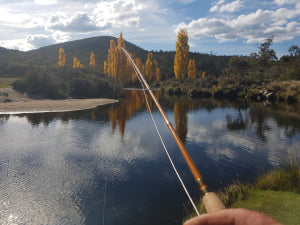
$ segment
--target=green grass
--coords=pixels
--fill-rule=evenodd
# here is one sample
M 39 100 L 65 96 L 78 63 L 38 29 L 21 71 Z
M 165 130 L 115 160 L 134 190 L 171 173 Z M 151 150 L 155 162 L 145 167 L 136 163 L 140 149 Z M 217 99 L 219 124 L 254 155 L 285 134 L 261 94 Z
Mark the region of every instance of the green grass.
M 300 168 L 297 155 L 282 157 L 282 160 L 280 168 L 273 170 L 258 177 L 254 185 L 245 185 L 238 182 L 226 187 L 221 191 L 217 193 L 219 197 L 224 204 L 226 208 L 245 208 L 263 213 L 286 225 L 294 225 L 299 224 L 300 218 Z M 203 208 L 203 204 L 201 200 L 197 208 L 203 213 L 207 212 Z M 194 213 L 188 213 L 186 219 L 196 216 Z
M 12 83 L 16 80 L 18 79 L 16 78 L 0 78 L 0 88 L 12 88 Z
M 300 195 L 296 193 L 290 192 L 276 191 L 251 189 L 248 198 L 245 200 L 240 200 L 234 203 L 230 208 L 246 208 L 252 210 L 257 211 L 269 216 L 274 219 L 286 225 L 298 225 L 300 220 Z
M 300 168 L 297 160 L 297 156 L 287 156 L 282 159 L 282 163 L 281 168 L 269 172 L 260 176 L 257 180 L 255 184 L 255 188 L 263 190 L 284 191 L 292 191 L 300 194 Z

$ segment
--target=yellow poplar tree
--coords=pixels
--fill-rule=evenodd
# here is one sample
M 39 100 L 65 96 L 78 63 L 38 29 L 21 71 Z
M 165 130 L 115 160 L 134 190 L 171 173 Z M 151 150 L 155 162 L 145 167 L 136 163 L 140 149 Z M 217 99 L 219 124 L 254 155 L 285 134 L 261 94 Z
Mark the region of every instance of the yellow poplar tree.
M 104 61 L 104 74 L 107 74 L 107 63 L 108 62 Z
M 202 78 L 205 78 L 205 71 L 203 71 L 202 76 Z
M 112 40 L 110 40 L 110 49 L 108 51 L 108 57 L 106 63 L 106 73 L 110 76 L 115 77 L 116 75 L 116 54 L 117 48 L 114 41 Z
M 118 46 L 117 51 L 117 64 L 116 62 L 117 70 L 117 77 L 123 82 L 128 82 L 130 79 L 130 73 L 128 69 L 128 64 L 127 59 L 125 55 L 121 49 L 121 47 L 125 49 L 125 42 L 122 36 L 122 32 L 120 32 L 120 36 L 117 41 Z
M 64 50 L 65 49 L 61 48 L 59 50 L 59 63 L 58 61 L 59 66 L 64 66 L 65 64 L 65 60 L 66 62 L 65 57 L 65 55 Z
M 186 30 L 182 29 L 178 32 L 176 46 L 176 52 L 174 62 L 174 69 L 175 77 L 178 79 L 184 79 L 188 71 L 188 65 L 189 61 L 188 54 L 189 50 L 188 39 L 188 35 Z
M 94 69 L 95 67 L 95 55 L 92 51 L 90 57 L 90 64 Z
M 161 75 L 160 70 L 157 66 L 156 71 L 156 79 L 157 81 L 161 80 Z
M 78 57 L 74 57 L 73 60 L 73 68 L 83 68 L 83 66 L 77 58 Z
M 77 57 L 74 57 L 73 60 L 73 68 L 77 68 L 77 61 L 78 63 Z
M 151 53 L 148 53 L 148 55 L 145 67 L 145 75 L 146 79 L 148 79 L 150 81 L 154 79 L 155 79 L 157 64 L 156 60 L 153 59 L 153 53 L 149 52 Z
M 116 77 L 125 83 L 136 80 L 136 76 L 130 62 L 125 55 L 122 50 L 121 47 L 125 49 L 125 42 L 122 36 L 122 31 L 117 41 L 117 47 L 113 39 L 110 42 L 110 49 L 108 50 L 108 54 L 107 59 L 104 63 L 104 73 L 110 76 Z M 135 58 L 130 52 L 128 52 L 129 54 L 132 58 L 141 72 L 144 73 L 145 67 L 139 58 Z
M 190 78 L 194 78 L 195 80 L 196 76 L 196 65 L 195 60 L 191 59 L 189 60 L 188 73 L 188 77 Z

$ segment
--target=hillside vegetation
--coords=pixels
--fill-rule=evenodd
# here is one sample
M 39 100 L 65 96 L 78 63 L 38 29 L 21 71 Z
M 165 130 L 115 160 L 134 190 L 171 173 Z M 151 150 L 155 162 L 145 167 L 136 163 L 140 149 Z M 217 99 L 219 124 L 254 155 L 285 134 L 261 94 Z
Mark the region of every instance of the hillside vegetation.
M 291 103 L 297 102 L 299 98 L 299 85 L 294 86 L 300 79 L 300 51 L 298 46 L 293 46 L 289 49 L 290 55 L 282 56 L 279 60 L 271 47 L 273 36 L 261 44 L 257 53 L 253 53 L 249 56 L 218 56 L 210 54 L 204 54 L 189 52 L 188 59 L 195 62 L 195 74 L 191 77 L 187 77 L 188 70 L 182 79 L 175 78 L 174 65 L 175 51 L 153 51 L 153 62 L 157 62 L 157 66 L 160 70 L 161 77 L 160 81 L 151 81 L 151 86 L 163 88 L 164 92 L 168 94 L 188 94 L 193 97 L 207 97 L 224 98 L 247 97 L 254 100 L 265 100 L 269 95 L 271 100 L 284 101 Z M 7 87 L 13 86 L 17 90 L 31 94 L 41 94 L 48 98 L 55 98 L 78 97 L 84 98 L 91 97 L 107 97 L 108 92 L 112 93 L 115 83 L 115 79 L 106 75 L 104 69 L 104 63 L 107 59 L 111 40 L 117 43 L 117 38 L 109 36 L 102 36 L 67 42 L 49 46 L 26 52 L 11 50 L 0 47 L 0 78 L 10 78 L 16 82 L 7 83 L 8 79 L 4 80 L 2 86 Z M 149 57 L 149 52 L 129 42 L 125 41 L 126 48 L 134 58 L 139 59 L 144 66 Z M 58 55 L 61 48 L 65 51 L 65 65 L 62 67 L 58 65 Z M 120 95 L 121 86 L 138 86 L 138 81 L 125 84 L 117 81 L 117 91 Z M 74 57 L 80 61 L 82 68 L 73 68 L 73 61 Z M 92 51 L 95 56 L 95 66 L 90 66 L 90 57 Z M 280 85 L 281 81 L 286 81 L 284 85 Z

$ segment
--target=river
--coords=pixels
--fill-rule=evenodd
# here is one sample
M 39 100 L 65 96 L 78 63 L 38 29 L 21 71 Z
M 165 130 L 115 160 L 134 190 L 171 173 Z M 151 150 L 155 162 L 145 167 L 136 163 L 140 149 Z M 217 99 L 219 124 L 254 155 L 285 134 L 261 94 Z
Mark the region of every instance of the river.
M 145 107 L 145 101 L 142 93 L 135 91 L 127 91 L 126 97 L 117 104 L 99 107 L 95 109 L 72 112 L 11 115 L 1 115 L 0 120 L 0 224 L 77 224 L 138 225 L 142 224 L 171 225 L 181 224 L 184 217 L 192 208 L 172 169 L 155 130 L 150 116 Z M 210 190 L 219 190 L 236 181 L 251 183 L 261 173 L 278 166 L 286 155 L 300 153 L 300 119 L 296 109 L 285 106 L 267 106 L 245 102 L 225 102 L 209 100 L 193 100 L 187 97 L 178 98 L 162 96 L 156 92 L 158 98 L 208 185 Z M 151 103 L 154 117 L 172 158 L 193 198 L 200 199 L 201 194 L 179 151 L 159 113 Z

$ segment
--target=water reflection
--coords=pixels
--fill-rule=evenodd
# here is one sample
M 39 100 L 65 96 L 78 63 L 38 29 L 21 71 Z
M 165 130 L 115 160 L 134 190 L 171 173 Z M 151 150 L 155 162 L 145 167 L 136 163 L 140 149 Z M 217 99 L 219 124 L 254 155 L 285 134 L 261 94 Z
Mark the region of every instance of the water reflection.
M 125 130 L 126 122 L 129 119 L 138 112 L 145 106 L 146 102 L 144 94 L 144 92 L 140 90 L 128 90 L 127 92 L 126 90 L 126 95 L 125 100 L 120 103 L 117 107 L 112 107 L 112 109 L 108 112 L 110 123 L 111 121 L 112 127 L 113 132 L 118 124 L 119 127 L 119 131 L 123 138 Z M 150 109 L 152 111 L 154 107 L 154 103 L 149 95 L 147 93 L 147 97 Z M 154 91 L 154 94 L 158 100 L 160 97 L 160 91 Z
M 133 225 L 144 224 L 182 224 L 185 207 L 191 208 L 165 156 L 160 142 L 155 132 L 151 119 L 146 110 L 143 92 L 129 91 L 121 103 L 77 112 L 10 115 L 0 115 L 0 224 L 102 224 L 105 213 L 105 224 L 111 225 L 128 223 Z M 174 125 L 189 152 L 212 190 L 219 189 L 236 180 L 251 182 L 262 171 L 278 165 L 282 153 L 295 150 L 299 152 L 300 136 L 300 123 L 299 114 L 285 113 L 291 108 L 276 109 L 246 102 L 225 102 L 206 100 L 193 100 L 187 97 L 175 98 L 160 95 L 156 93 L 170 120 L 174 119 Z M 164 124 L 159 122 L 158 126 L 177 167 L 195 199 L 199 199 L 199 191 L 169 132 Z M 162 118 L 151 103 L 154 117 L 158 121 Z
M 229 115 L 226 115 L 227 124 L 227 128 L 230 130 L 242 130 L 246 129 L 246 128 L 248 124 L 248 114 L 245 116 L 243 116 L 240 108 L 239 107 L 237 116 L 234 117 L 234 116 L 227 114 Z M 245 117 L 247 118 L 244 118 Z
M 186 101 L 183 100 L 185 99 L 180 99 L 174 103 L 174 113 L 175 129 L 180 138 L 183 143 L 186 143 L 186 138 L 188 130 L 187 123 L 187 119 L 188 121 L 187 115 L 188 109 Z

